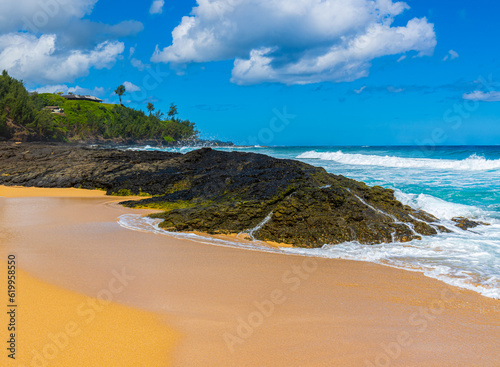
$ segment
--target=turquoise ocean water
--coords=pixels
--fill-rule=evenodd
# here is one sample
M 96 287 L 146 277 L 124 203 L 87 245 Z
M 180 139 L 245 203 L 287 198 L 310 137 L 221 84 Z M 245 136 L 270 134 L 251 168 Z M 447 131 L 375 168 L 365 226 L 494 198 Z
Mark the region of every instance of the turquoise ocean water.
M 423 272 L 427 276 L 439 279 L 450 284 L 473 290 L 489 297 L 500 299 L 500 146 L 418 147 L 336 147 L 230 147 L 217 149 L 260 153 L 279 158 L 295 159 L 324 168 L 330 172 L 365 182 L 370 185 L 378 185 L 395 190 L 397 198 L 404 203 L 431 213 L 440 219 L 441 223 L 454 232 L 430 237 L 404 244 L 396 243 L 371 246 L 354 243 L 346 243 L 334 246 L 326 244 L 320 249 L 286 249 L 277 251 L 302 255 L 368 261 L 410 270 Z M 451 218 L 462 216 L 490 223 L 490 226 L 481 226 L 466 232 L 452 225 Z M 119 218 L 121 224 L 132 229 L 160 231 L 155 223 L 147 223 L 131 216 Z M 164 149 L 184 153 L 194 148 L 185 148 Z M 241 246 L 223 241 L 216 241 L 216 245 Z M 145 150 L 158 149 L 147 146 L 138 149 Z M 178 234 L 163 233 L 168 235 L 183 236 Z

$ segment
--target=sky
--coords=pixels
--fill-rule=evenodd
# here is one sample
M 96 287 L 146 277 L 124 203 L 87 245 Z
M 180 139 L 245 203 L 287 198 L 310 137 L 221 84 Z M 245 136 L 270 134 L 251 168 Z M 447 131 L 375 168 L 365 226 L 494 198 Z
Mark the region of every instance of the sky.
M 29 91 L 92 94 L 109 103 L 119 103 L 114 90 L 123 83 L 127 91 L 123 98 L 125 105 L 144 110 L 150 101 L 157 110 L 168 111 L 170 103 L 176 103 L 181 118 L 195 122 L 203 138 L 255 145 L 500 145 L 500 54 L 497 21 L 500 4 L 493 0 L 404 1 L 376 0 L 146 0 L 1 0 L 0 5 L 0 68 L 23 80 Z

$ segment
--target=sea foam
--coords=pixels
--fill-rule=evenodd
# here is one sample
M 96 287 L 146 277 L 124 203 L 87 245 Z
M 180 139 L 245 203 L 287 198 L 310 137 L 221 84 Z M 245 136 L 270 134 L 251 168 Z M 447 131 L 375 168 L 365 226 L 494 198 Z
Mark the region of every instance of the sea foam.
M 498 191 L 500 168 L 500 150 L 477 148 L 448 148 L 440 150 L 447 159 L 409 158 L 409 154 L 418 155 L 420 151 L 417 146 L 412 150 L 387 147 L 383 149 L 388 155 L 371 155 L 359 150 L 354 153 L 346 153 L 343 147 L 333 147 L 329 152 L 321 152 L 313 149 L 282 148 L 261 148 L 263 153 L 286 159 L 300 158 L 323 167 L 328 171 L 375 185 L 394 188 L 396 198 L 403 203 L 417 209 L 429 212 L 439 219 L 439 224 L 449 228 L 452 233 L 444 233 L 405 243 L 394 243 L 375 245 L 362 245 L 353 241 L 336 245 L 325 244 L 322 248 L 309 249 L 303 248 L 280 248 L 270 247 L 260 241 L 244 242 L 165 231 L 159 227 L 159 221 L 135 215 L 120 217 L 120 224 L 125 227 L 214 245 L 285 254 L 366 261 L 413 271 L 418 271 L 448 284 L 472 290 L 485 296 L 500 299 L 500 197 Z M 492 224 L 488 226 L 480 226 L 467 231 L 457 228 L 451 219 L 461 216 Z M 219 149 L 253 151 L 251 147 L 218 148 Z M 184 153 L 193 147 L 180 147 L 175 150 Z M 489 159 L 479 156 L 483 154 L 488 155 Z M 151 150 L 159 148 L 144 147 Z
M 425 236 L 421 239 L 405 243 L 393 243 L 374 245 L 363 245 L 356 242 L 348 242 L 336 245 L 325 244 L 322 248 L 311 249 L 299 248 L 281 248 L 271 247 L 260 241 L 240 242 L 187 233 L 169 232 L 159 228 L 159 220 L 130 214 L 120 216 L 118 224 L 129 229 L 154 233 L 219 246 L 285 254 L 371 262 L 412 271 L 418 271 L 429 277 L 438 279 L 448 284 L 475 291 L 485 296 L 500 299 L 500 221 L 490 218 L 487 213 L 475 207 L 451 203 L 428 195 L 410 195 L 396 190 L 396 196 L 404 203 L 418 209 L 424 209 L 440 219 L 440 224 L 450 229 L 452 233 L 444 233 L 434 236 Z M 480 226 L 470 231 L 465 231 L 456 227 L 450 219 L 459 215 L 479 217 L 490 222 L 491 226 Z
M 376 166 L 396 168 L 420 168 L 444 170 L 479 171 L 492 170 L 496 170 L 500 169 L 500 159 L 494 160 L 489 160 L 477 155 L 473 155 L 463 160 L 440 159 L 418 158 L 408 158 L 392 156 L 382 156 L 376 155 L 344 153 L 340 150 L 336 152 L 326 152 L 308 151 L 301 154 L 296 157 L 298 159 L 317 159 L 335 162 L 350 165 Z

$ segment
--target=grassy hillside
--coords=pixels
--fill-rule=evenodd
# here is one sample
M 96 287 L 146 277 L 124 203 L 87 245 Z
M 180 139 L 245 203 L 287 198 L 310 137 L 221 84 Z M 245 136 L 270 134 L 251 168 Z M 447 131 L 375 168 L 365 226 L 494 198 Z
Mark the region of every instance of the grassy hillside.
M 142 111 L 136 110 L 119 105 L 105 104 L 87 101 L 70 101 L 56 94 L 50 94 L 46 93 L 29 95 L 21 81 L 12 78 L 4 71 L 0 77 L 0 138 L 19 140 L 68 141 L 102 140 L 123 141 L 153 140 L 169 142 L 193 138 L 197 136 L 194 123 L 170 116 L 171 120 L 164 120 L 161 111 L 151 114 L 146 114 Z M 64 115 L 53 114 L 43 108 L 47 106 L 58 106 L 64 109 Z

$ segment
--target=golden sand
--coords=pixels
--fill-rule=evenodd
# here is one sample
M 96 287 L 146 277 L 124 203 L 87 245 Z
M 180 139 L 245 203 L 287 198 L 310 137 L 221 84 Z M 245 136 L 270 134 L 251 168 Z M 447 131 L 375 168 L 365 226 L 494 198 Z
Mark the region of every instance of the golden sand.
M 99 300 L 68 291 L 38 280 L 22 270 L 17 269 L 17 284 L 16 347 L 15 361 L 8 357 L 4 347 L 0 356 L 1 366 L 58 366 L 62 367 L 141 366 L 167 366 L 171 360 L 171 352 L 178 339 L 177 333 L 163 323 L 158 315 L 123 306 L 112 302 L 113 295 L 112 290 L 117 290 L 119 285 L 113 284 L 117 288 L 104 289 Z M 0 324 L 2 329 L 2 345 L 10 336 L 5 328 L 9 321 L 5 312 L 1 312 Z M 5 281 L 1 281 L 0 292 L 3 295 L 7 294 Z M 6 274 L 6 262 L 1 262 L 1 274 Z
M 0 354 L 0 366 L 30 366 L 90 367 L 113 366 L 171 366 L 171 353 L 179 337 L 178 333 L 164 323 L 163 319 L 157 314 L 128 307 L 112 302 L 123 287 L 118 278 L 110 276 L 108 286 L 99 291 L 100 299 L 89 297 L 63 289 L 37 279 L 17 267 L 16 271 L 17 303 L 16 351 L 15 360 L 11 359 L 5 351 Z M 62 198 L 105 198 L 105 192 L 99 190 L 30 188 L 0 186 L 0 196 L 11 198 L 57 197 Z M 2 342 L 9 340 L 11 331 L 5 330 L 10 317 L 3 311 L 0 318 Z M 2 278 L 0 282 L 0 294 L 7 295 L 7 280 Z M 7 274 L 6 261 L 0 261 L 0 274 Z M 107 197 L 106 200 L 124 200 L 132 198 L 117 198 Z M 18 262 L 23 262 L 21 257 Z
M 128 366 L 129 360 L 137 362 L 135 366 L 164 366 L 169 357 L 173 366 L 309 366 L 440 366 L 499 366 L 498 341 L 500 337 L 500 302 L 467 290 L 458 289 L 416 273 L 364 262 L 309 258 L 215 246 L 125 229 L 116 224 L 119 215 L 144 212 L 110 205 L 107 197 L 0 198 L 0 262 L 10 253 L 16 253 L 21 267 L 31 275 L 20 272 L 20 304 L 24 305 L 24 314 L 19 314 L 20 330 L 19 353 L 31 358 L 34 349 L 40 353 L 50 340 L 48 333 L 61 333 L 73 319 L 82 330 L 48 366 L 76 366 L 82 357 L 86 366 Z M 114 294 L 112 302 L 87 325 L 75 309 L 109 287 L 113 269 L 123 269 L 136 277 L 124 291 Z M 0 320 L 1 342 L 5 339 L 4 318 Z M 172 328 L 183 337 L 178 339 Z
M 106 197 L 106 192 L 101 190 L 89 190 L 73 188 L 42 188 L 28 187 L 10 186 L 6 186 L 0 185 L 0 196 L 13 198 L 14 197 Z

